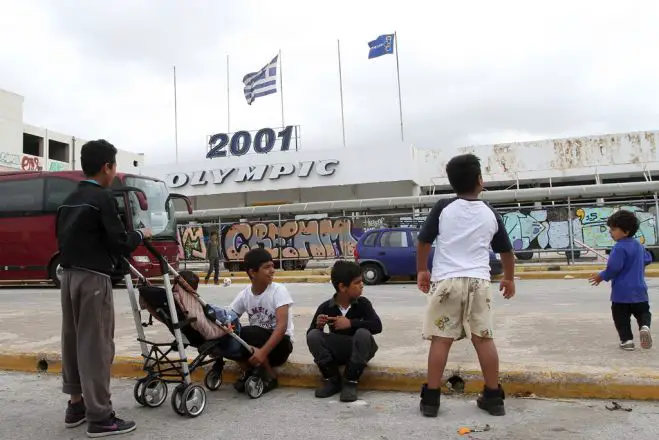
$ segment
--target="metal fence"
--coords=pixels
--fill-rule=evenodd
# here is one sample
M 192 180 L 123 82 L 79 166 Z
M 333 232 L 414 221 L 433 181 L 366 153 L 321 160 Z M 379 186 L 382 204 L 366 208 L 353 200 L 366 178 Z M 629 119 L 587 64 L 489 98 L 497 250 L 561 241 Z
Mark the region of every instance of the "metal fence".
M 225 266 L 231 270 L 239 270 L 241 261 L 248 250 L 258 246 L 269 249 L 278 267 L 290 270 L 304 268 L 310 260 L 352 259 L 359 237 L 367 230 L 389 227 L 421 227 L 431 207 L 414 208 L 408 209 L 380 209 L 364 211 L 343 211 L 336 213 L 301 215 L 262 215 L 257 218 L 227 217 L 208 222 L 194 222 L 178 225 L 184 261 L 206 261 L 206 243 L 212 231 L 217 231 L 220 241 L 220 247 Z M 494 203 L 493 205 L 501 215 L 518 259 L 530 260 L 534 257 L 563 256 L 572 264 L 578 259 L 595 258 L 595 254 L 579 243 L 600 251 L 607 251 L 613 244 L 606 223 L 609 216 L 619 208 L 635 212 L 640 224 L 636 237 L 648 249 L 659 249 L 659 228 L 656 217 L 658 210 L 656 193 L 653 198 L 641 197 L 619 197 L 606 200 L 554 201 L 542 203 Z

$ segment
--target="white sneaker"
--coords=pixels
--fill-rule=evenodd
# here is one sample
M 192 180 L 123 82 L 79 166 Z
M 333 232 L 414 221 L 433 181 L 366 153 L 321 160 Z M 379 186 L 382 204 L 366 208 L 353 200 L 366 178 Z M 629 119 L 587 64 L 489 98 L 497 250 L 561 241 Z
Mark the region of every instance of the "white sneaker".
M 635 345 L 633 341 L 631 340 L 623 342 L 620 344 L 620 348 L 628 351 L 632 351 L 635 349 Z
M 642 326 L 640 330 L 640 335 L 641 347 L 644 349 L 650 349 L 652 346 L 652 337 L 650 332 L 650 328 L 647 326 Z

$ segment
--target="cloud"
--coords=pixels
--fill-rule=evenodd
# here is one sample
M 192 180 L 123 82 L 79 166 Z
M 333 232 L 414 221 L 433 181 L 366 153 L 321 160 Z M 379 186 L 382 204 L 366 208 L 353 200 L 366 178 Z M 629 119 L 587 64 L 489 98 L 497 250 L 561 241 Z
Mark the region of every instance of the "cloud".
M 180 160 L 202 160 L 208 134 L 227 130 L 226 60 L 229 54 L 231 131 L 281 126 L 281 95 L 270 95 L 248 106 L 242 95 L 242 76 L 265 65 L 278 51 L 282 50 L 285 124 L 300 124 L 303 149 L 340 147 L 341 131 L 337 38 L 341 43 L 345 123 L 348 147 L 357 148 L 384 144 L 401 145 L 395 56 L 367 60 L 368 40 L 397 30 L 405 141 L 418 147 L 451 149 L 466 145 L 657 128 L 659 113 L 659 59 L 655 55 L 659 32 L 659 6 L 650 1 L 623 4 L 611 1 L 555 2 L 542 5 L 521 1 L 437 3 L 378 1 L 324 3 L 297 1 L 228 1 L 121 0 L 109 2 L 22 0 L 7 3 L 0 25 L 0 39 L 12 43 L 0 45 L 0 87 L 25 95 L 25 122 L 87 138 L 107 137 L 120 148 L 145 153 L 148 164 L 174 161 L 174 128 L 172 66 L 177 65 L 178 137 Z

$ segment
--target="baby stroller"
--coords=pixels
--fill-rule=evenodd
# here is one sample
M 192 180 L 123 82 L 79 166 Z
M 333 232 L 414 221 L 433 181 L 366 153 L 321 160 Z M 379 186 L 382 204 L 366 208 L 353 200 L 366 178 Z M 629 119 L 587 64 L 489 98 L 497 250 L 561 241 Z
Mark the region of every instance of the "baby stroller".
M 236 331 L 240 329 L 238 317 L 231 311 L 215 308 L 206 303 L 170 265 L 149 242 L 145 241 L 145 248 L 156 257 L 160 265 L 165 287 L 152 286 L 146 278 L 126 260 L 128 272 L 124 275 L 142 354 L 146 376 L 138 380 L 134 388 L 134 398 L 139 404 L 149 407 L 159 407 L 166 400 L 168 392 L 167 383 L 177 383 L 171 398 L 172 409 L 180 416 L 198 417 L 206 407 L 206 392 L 203 386 L 191 382 L 191 375 L 197 368 L 213 363 L 213 367 L 206 374 L 204 384 L 210 390 L 216 390 L 221 386 L 224 358 L 236 360 L 241 358 L 242 346 L 250 353 L 254 350 L 239 337 Z M 175 340 L 168 343 L 158 343 L 146 340 L 143 328 L 152 324 L 153 317 L 167 325 Z M 263 391 L 263 382 L 259 376 L 251 376 L 251 386 L 246 388 L 251 398 L 260 397 Z M 197 348 L 199 355 L 189 363 L 185 351 L 189 345 Z M 151 315 L 148 323 L 142 323 L 140 308 L 147 309 Z M 174 293 L 170 273 L 174 278 L 174 285 L 178 284 L 182 288 Z M 138 289 L 133 286 L 131 273 L 137 277 Z M 174 357 L 169 356 L 173 352 L 178 354 Z

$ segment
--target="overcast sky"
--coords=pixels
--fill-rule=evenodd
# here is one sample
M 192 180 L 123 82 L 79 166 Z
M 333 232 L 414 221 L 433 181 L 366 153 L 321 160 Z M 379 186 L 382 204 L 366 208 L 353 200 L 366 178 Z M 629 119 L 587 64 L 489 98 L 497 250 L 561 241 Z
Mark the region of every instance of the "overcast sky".
M 145 153 L 149 164 L 174 161 L 174 100 L 172 65 L 177 68 L 179 154 L 183 160 L 203 159 L 207 134 L 227 131 L 227 53 L 230 58 L 230 131 L 281 126 L 280 95 L 259 98 L 249 107 L 244 99 L 242 77 L 261 68 L 282 49 L 285 124 L 301 125 L 303 149 L 338 147 L 342 145 L 337 50 L 337 39 L 341 40 L 346 138 L 349 148 L 401 143 L 394 55 L 368 60 L 368 42 L 381 34 L 398 32 L 405 143 L 419 147 L 453 149 L 459 146 L 659 128 L 659 1 L 554 1 L 550 2 L 502 1 L 423 2 L 379 1 L 227 0 L 0 0 L 0 87 L 25 96 L 24 121 L 85 139 L 105 137 L 121 149 Z

